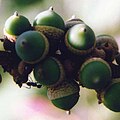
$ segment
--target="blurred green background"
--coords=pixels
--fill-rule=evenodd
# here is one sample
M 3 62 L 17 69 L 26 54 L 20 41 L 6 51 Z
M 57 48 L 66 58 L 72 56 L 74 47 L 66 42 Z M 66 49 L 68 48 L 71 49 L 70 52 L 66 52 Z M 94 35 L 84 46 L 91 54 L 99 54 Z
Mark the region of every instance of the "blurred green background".
M 28 89 L 24 87 L 20 88 L 16 85 L 9 74 L 3 72 L 2 68 L 1 67 L 1 72 L 3 76 L 3 80 L 1 84 L 0 85 L 0 120 L 119 120 L 120 118 L 120 113 L 116 113 L 109 110 L 102 105 L 104 104 L 98 105 L 97 101 L 96 94 L 94 91 L 83 88 L 81 88 L 80 97 L 79 101 L 76 105 L 72 110 L 72 115 L 68 116 L 61 110 L 53 106 L 50 102 L 46 97 L 46 93 L 45 88 L 42 88 L 42 90 L 37 90 L 39 89 L 35 88 Z M 113 36 L 119 44 L 120 38 L 120 0 L 73 0 L 18 0 L 0 0 L 0 38 L 4 37 L 3 36 L 3 31 L 5 20 L 15 12 L 13 11 L 18 11 L 18 13 L 27 17 L 30 21 L 32 25 L 32 23 L 35 17 L 38 13 L 47 9 L 51 6 L 53 6 L 55 11 L 62 16 L 65 21 L 71 17 L 73 15 L 75 15 L 81 19 L 91 27 L 94 31 L 96 35 L 104 34 L 108 34 Z M 2 43 L 0 43 L 2 50 Z

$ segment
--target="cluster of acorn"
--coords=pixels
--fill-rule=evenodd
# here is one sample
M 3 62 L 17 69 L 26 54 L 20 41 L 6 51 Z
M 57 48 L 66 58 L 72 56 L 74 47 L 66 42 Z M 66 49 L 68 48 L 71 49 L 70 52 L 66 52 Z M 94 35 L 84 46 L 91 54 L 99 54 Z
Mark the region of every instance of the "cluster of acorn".
M 80 95 L 80 86 L 85 87 L 96 91 L 99 103 L 103 103 L 109 109 L 116 112 L 120 112 L 120 73 L 120 56 L 118 48 L 118 45 L 113 37 L 109 35 L 102 35 L 96 36 L 93 30 L 85 23 L 80 19 L 74 16 L 70 19 L 65 22 L 64 21 L 61 16 L 56 13 L 53 9 L 51 6 L 49 9 L 40 13 L 36 16 L 34 20 L 33 25 L 31 25 L 28 19 L 24 16 L 20 15 L 16 12 L 6 20 L 4 28 L 4 38 L 0 40 L 3 42 L 4 51 L 0 50 L 0 64 L 5 72 L 9 72 L 13 77 L 15 83 L 22 87 L 23 84 L 27 84 L 29 86 L 33 86 L 39 88 L 42 86 L 47 86 L 47 93 L 48 97 L 55 106 L 59 108 L 70 112 L 70 109 L 78 102 Z M 36 81 L 36 82 L 29 81 L 29 75 L 32 71 Z

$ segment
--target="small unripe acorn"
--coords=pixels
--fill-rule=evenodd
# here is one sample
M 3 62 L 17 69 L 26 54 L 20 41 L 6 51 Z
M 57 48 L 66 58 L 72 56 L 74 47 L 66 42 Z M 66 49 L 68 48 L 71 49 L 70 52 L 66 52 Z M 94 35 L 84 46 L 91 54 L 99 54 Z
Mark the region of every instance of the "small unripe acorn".
M 60 61 L 57 59 L 53 57 L 49 57 L 47 58 L 39 64 L 37 64 L 34 68 L 34 69 L 33 73 L 35 78 L 37 82 L 43 85 L 50 86 L 56 85 L 57 84 L 63 80 L 65 76 L 64 74 L 64 70 L 62 65 Z
M 95 47 L 96 42 L 95 35 L 93 31 L 88 25 L 84 24 L 79 24 L 75 25 L 69 29 L 65 36 L 65 43 L 68 49 L 73 53 L 79 55 L 84 55 L 90 53 Z
M 33 26 L 40 26 L 38 25 L 43 26 L 50 26 L 60 29 L 64 30 L 64 22 L 61 16 L 57 14 L 57 13 L 53 11 L 53 7 L 50 7 L 49 9 L 38 14 L 35 18 L 34 23 L 33 21 Z
M 110 84 L 108 88 L 107 86 L 107 89 L 103 92 L 102 97 L 102 101 L 105 106 L 109 109 L 115 112 L 120 112 L 120 79 L 118 78 L 116 79 L 115 80 L 114 78 L 113 83 Z
M 17 10 L 15 13 L 6 20 L 4 27 L 4 34 L 9 40 L 14 41 L 16 40 L 17 36 L 18 36 L 24 32 L 32 29 L 31 25 L 29 21 L 25 16 L 19 15 L 18 14 Z
M 27 63 L 34 64 L 44 59 L 46 56 L 49 50 L 49 44 L 47 39 L 42 33 L 35 31 L 28 31 L 23 33 L 17 38 L 15 46 L 15 49 L 17 54 L 21 59 Z
M 115 56 L 118 52 L 118 48 L 119 50 L 118 45 L 116 41 L 113 37 L 109 35 L 103 35 L 105 34 L 101 35 L 98 35 L 96 38 L 96 47 L 104 50 L 106 54 L 105 60 L 109 62 L 113 61 L 115 57 Z
M 108 63 L 104 60 L 100 58 L 91 58 L 87 60 L 82 64 L 82 65 L 79 72 L 79 81 L 82 86 L 87 88 L 97 90 L 101 90 L 105 88 L 111 81 L 111 75 L 112 77 L 111 69 Z
M 80 89 L 78 84 L 74 81 L 70 82 L 65 81 L 63 82 L 62 82 L 56 86 L 52 87 L 48 87 L 48 89 L 47 93 L 48 97 L 55 106 L 61 109 L 68 111 L 75 106 L 79 99 L 79 93 Z
M 59 43 L 62 40 L 64 36 L 64 32 L 65 26 L 64 21 L 61 16 L 56 13 L 53 9 L 53 7 L 50 7 L 49 9 L 40 13 L 36 16 L 34 21 L 33 23 L 34 29 L 41 32 L 48 38 L 50 46 L 49 53 L 53 54 L 58 49 Z

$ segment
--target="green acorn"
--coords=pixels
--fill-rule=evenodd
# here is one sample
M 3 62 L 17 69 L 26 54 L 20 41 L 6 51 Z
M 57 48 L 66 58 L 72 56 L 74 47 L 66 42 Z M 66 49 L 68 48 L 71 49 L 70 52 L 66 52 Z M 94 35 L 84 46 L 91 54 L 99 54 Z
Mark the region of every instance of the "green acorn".
M 34 21 L 33 23 L 34 29 L 41 32 L 47 37 L 49 41 L 50 47 L 49 53 L 53 53 L 51 54 L 55 53 L 59 46 L 59 42 L 64 38 L 64 32 L 65 26 L 64 21 L 61 16 L 56 13 L 53 9 L 53 7 L 50 7 L 49 9 L 40 13 L 36 16 Z
M 81 85 L 87 88 L 97 90 L 101 90 L 105 88 L 111 81 L 111 75 L 112 77 L 111 69 L 108 63 L 102 59 L 100 58 L 91 58 L 89 59 L 83 63 L 83 64 L 80 69 L 79 74 L 79 81 Z
M 53 57 L 48 57 L 50 58 L 47 58 L 39 64 L 36 65 L 33 72 L 34 74 L 34 76 L 37 82 L 43 85 L 50 86 L 55 85 L 62 81 L 63 80 L 65 76 L 64 74 L 64 70 L 62 65 L 60 61 L 57 59 Z
M 49 50 L 49 44 L 47 39 L 42 33 L 35 31 L 28 31 L 23 33 L 17 38 L 15 46 L 15 50 L 16 50 L 18 56 L 24 61 L 27 63 L 34 64 L 44 59 L 46 56 Z
M 60 15 L 59 15 L 55 12 L 53 11 L 53 7 L 50 7 L 49 10 L 44 11 L 38 14 L 35 18 L 34 23 L 33 21 L 33 26 L 40 26 L 38 25 L 43 26 L 49 26 L 54 27 L 59 29 L 64 30 L 64 22 Z
M 116 54 L 118 54 L 118 48 L 119 50 L 118 45 L 116 41 L 113 37 L 109 35 L 103 35 L 105 34 L 101 35 L 98 35 L 96 38 L 96 47 L 100 49 L 103 49 L 105 51 L 106 55 L 105 60 L 109 62 L 113 61 L 115 58 Z
M 95 47 L 96 42 L 95 37 L 95 35 L 93 31 L 90 27 L 85 24 L 77 24 L 70 28 L 66 34 L 65 39 L 65 43 L 69 51 L 70 51 L 75 54 L 80 55 L 85 55 L 91 52 Z
M 61 109 L 68 111 L 70 111 L 70 109 L 71 109 L 75 106 L 79 99 L 79 93 L 80 89 L 78 84 L 74 81 L 70 82 L 65 81 L 63 82 L 62 82 L 56 86 L 50 87 L 48 87 L 48 89 L 47 93 L 48 97 L 55 106 Z
M 118 78 L 116 79 L 115 80 L 114 78 L 113 83 L 110 84 L 108 88 L 107 86 L 107 88 L 102 94 L 102 101 L 105 106 L 109 109 L 115 112 L 120 112 L 120 79 Z
M 24 32 L 32 29 L 31 25 L 29 21 L 26 17 L 23 16 L 18 14 L 18 12 L 15 12 L 14 15 L 10 16 L 6 21 L 4 27 L 4 34 L 9 40 L 13 42 L 14 41 L 16 41 L 17 36 L 18 36 Z

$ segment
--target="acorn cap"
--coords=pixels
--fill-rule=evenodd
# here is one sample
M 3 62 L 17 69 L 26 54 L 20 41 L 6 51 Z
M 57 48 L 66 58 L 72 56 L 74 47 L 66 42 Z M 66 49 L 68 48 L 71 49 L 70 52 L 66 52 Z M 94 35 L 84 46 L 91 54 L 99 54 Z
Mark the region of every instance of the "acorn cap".
M 114 49 L 116 52 L 117 54 L 119 49 L 118 46 L 118 45 L 115 39 L 113 38 L 115 37 L 111 37 L 113 36 L 102 34 L 104 35 L 98 35 L 96 38 L 96 47 L 99 47 L 105 44 L 105 43 L 109 43 Z
M 59 108 L 64 110 L 68 110 L 69 111 L 77 102 L 79 98 L 79 93 L 80 89 L 79 86 L 75 81 L 69 82 L 63 81 L 65 82 L 61 82 L 58 86 L 50 87 L 48 89 L 47 93 L 48 97 L 55 106 Z
M 64 74 L 64 70 L 62 65 L 59 60 L 53 57 L 48 57 L 50 58 L 47 58 L 39 64 L 35 66 L 33 73 L 34 73 L 34 78 L 35 76 L 36 81 L 43 85 L 49 86 L 53 86 L 59 84 L 59 82 L 63 81 L 65 76 Z
M 113 81 L 105 90 L 102 94 L 102 95 L 101 98 L 102 96 L 102 101 L 105 106 L 109 109 L 115 112 L 120 112 L 120 79 L 119 78 L 111 80 Z
M 85 24 L 78 24 L 69 29 L 65 36 L 65 43 L 68 49 L 75 54 L 80 55 L 84 55 L 89 53 L 94 49 L 96 44 L 95 35 L 93 31 L 90 27 Z
M 46 56 L 49 50 L 49 44 L 47 39 L 42 33 L 35 31 L 28 31 L 26 32 L 25 32 L 18 37 L 16 41 L 15 47 L 17 54 L 21 59 L 27 63 L 32 64 L 34 64 L 44 59 Z
M 61 16 L 56 13 L 53 9 L 53 7 L 50 7 L 49 9 L 38 14 L 35 18 L 34 23 L 33 21 L 33 26 L 40 26 L 38 25 L 43 26 L 49 26 L 56 27 L 56 28 L 64 30 L 65 28 L 64 20 L 63 20 Z
M 101 35 L 98 35 L 96 38 L 96 47 L 99 48 L 103 49 L 105 51 L 106 55 L 105 60 L 109 62 L 111 62 L 115 59 L 115 55 L 118 54 L 118 48 L 119 50 L 118 45 L 116 41 L 113 37 L 109 35 L 103 35 L 105 34 Z
M 64 31 L 58 28 L 57 28 L 50 26 L 44 26 L 38 25 L 40 26 L 36 26 L 33 28 L 37 31 L 42 32 L 45 36 L 49 38 L 54 39 L 60 40 L 63 36 L 64 35 Z
M 3 30 L 4 34 L 9 40 L 13 42 L 16 41 L 17 36 L 23 33 L 24 32 L 32 29 L 31 25 L 28 19 L 25 17 L 21 15 L 20 14 L 19 16 L 17 11 L 15 11 L 14 15 L 11 16 L 6 20 L 5 25 Z
M 101 90 L 105 88 L 111 81 L 112 73 L 111 74 L 111 69 L 108 63 L 104 60 L 100 58 L 91 58 L 89 59 L 83 63 L 83 64 L 80 69 L 79 74 L 79 80 L 81 85 L 85 87 L 90 89 Z

